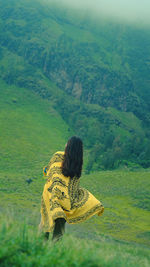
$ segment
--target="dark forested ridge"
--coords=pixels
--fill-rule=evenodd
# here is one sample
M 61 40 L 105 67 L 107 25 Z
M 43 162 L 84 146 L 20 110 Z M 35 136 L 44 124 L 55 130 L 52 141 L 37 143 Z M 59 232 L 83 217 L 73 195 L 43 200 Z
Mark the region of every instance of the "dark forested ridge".
M 14 84 L 20 87 L 24 87 L 34 91 L 43 97 L 49 99 L 53 105 L 65 120 L 70 128 L 83 139 L 86 148 L 90 153 L 89 161 L 87 167 L 87 171 L 94 169 L 108 169 L 117 167 L 121 165 L 130 166 L 141 166 L 145 168 L 150 167 L 150 85 L 149 76 L 150 72 L 149 68 L 150 64 L 150 38 L 149 29 L 133 25 L 120 24 L 103 19 L 97 21 L 85 15 L 77 13 L 64 7 L 59 7 L 53 4 L 49 5 L 44 4 L 40 1 L 8 0 L 4 1 L 0 0 L 0 78 L 9 84 Z

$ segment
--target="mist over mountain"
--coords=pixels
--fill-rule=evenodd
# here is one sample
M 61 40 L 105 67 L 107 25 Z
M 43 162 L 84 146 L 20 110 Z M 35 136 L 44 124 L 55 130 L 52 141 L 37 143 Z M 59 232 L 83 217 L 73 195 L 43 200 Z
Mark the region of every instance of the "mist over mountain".
M 92 14 L 98 18 L 103 15 L 120 21 L 125 21 L 130 23 L 134 23 L 138 22 L 140 25 L 140 23 L 144 23 L 146 25 L 150 25 L 150 4 L 149 0 L 142 0 L 144 1 L 134 0 L 130 1 L 130 0 L 96 0 L 90 1 L 92 0 L 86 0 L 78 1 L 80 0 L 75 1 L 71 0 L 44 0 L 45 3 L 56 3 L 59 5 L 65 5 L 66 7 L 70 7 L 75 9 L 80 10 L 83 12 L 89 12 L 92 16 Z
M 31 90 L 53 103 L 53 108 L 55 108 L 73 131 L 83 139 L 89 158 L 87 166 L 87 171 L 98 169 L 108 169 L 131 165 L 141 166 L 145 168 L 150 167 L 150 85 L 149 81 L 150 65 L 150 40 L 149 27 L 139 27 L 133 23 L 118 22 L 111 19 L 113 14 L 124 19 L 128 12 L 128 22 L 132 16 L 136 20 L 135 14 L 141 18 L 148 19 L 145 7 L 146 1 L 136 7 L 136 13 L 134 9 L 135 4 L 130 5 L 127 0 L 126 8 L 122 9 L 118 2 L 109 1 L 111 5 L 107 9 L 103 1 L 96 1 L 92 3 L 83 1 L 82 4 L 65 1 L 60 6 L 58 1 L 40 1 L 8 0 L 4 2 L 0 0 L 0 78 L 8 84 Z M 84 11 L 91 9 L 94 15 L 96 9 L 98 14 L 103 6 L 102 16 L 98 20 Z M 107 16 L 112 10 L 112 15 L 103 17 L 107 12 Z

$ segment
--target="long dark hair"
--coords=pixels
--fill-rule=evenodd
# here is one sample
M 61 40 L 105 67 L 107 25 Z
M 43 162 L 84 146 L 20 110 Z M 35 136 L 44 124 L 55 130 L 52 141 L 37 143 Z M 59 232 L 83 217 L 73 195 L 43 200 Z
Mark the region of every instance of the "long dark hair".
M 72 179 L 75 175 L 78 179 L 81 175 L 83 162 L 83 145 L 82 141 L 79 137 L 73 136 L 68 141 L 65 150 L 64 159 L 62 165 L 62 171 L 63 175 L 68 177 L 69 175 Z

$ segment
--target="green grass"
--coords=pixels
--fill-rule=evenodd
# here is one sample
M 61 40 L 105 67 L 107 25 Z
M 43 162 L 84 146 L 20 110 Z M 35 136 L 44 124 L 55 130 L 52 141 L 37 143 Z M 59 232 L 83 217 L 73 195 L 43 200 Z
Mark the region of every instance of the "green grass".
M 149 192 L 150 184 L 150 173 L 142 171 L 140 172 L 118 171 L 105 171 L 101 172 L 93 173 L 87 176 L 82 177 L 81 183 L 84 187 L 89 189 L 97 198 L 101 200 L 105 208 L 105 211 L 103 216 L 99 218 L 95 217 L 85 223 L 85 227 L 96 232 L 97 234 L 104 233 L 113 237 L 121 240 L 125 240 L 129 242 L 135 242 L 147 245 L 150 245 L 150 233 L 149 229 L 150 213 L 149 214 L 150 204 Z
M 40 169 L 47 161 L 56 150 L 64 149 L 66 141 L 70 133 L 68 131 L 68 126 L 59 115 L 52 107 L 51 103 L 42 99 L 31 91 L 13 86 L 9 86 L 0 80 L 0 130 L 1 128 L 0 137 L 0 151 L 1 155 L 0 170 L 3 171 L 7 170 L 23 173 L 25 168 L 25 174 L 32 172 L 32 169 Z
M 42 234 L 38 233 L 37 228 L 30 226 L 25 222 L 20 223 L 11 216 L 7 216 L 7 218 L 1 218 L 0 235 L 0 265 L 4 267 L 9 266 L 17 267 L 22 266 L 31 267 L 42 266 L 44 267 L 49 266 L 54 267 L 58 266 L 71 267 L 76 267 L 80 266 L 93 267 L 130 267 L 134 266 L 139 267 L 149 267 L 150 261 L 149 250 L 145 247 L 141 247 L 116 241 L 110 238 L 109 240 L 101 236 L 100 242 L 78 239 L 65 233 L 65 235 L 62 240 L 56 243 L 52 243 L 51 240 L 45 242 Z
M 124 65 L 119 54 L 112 52 L 110 45 L 115 35 L 109 36 L 110 29 L 103 34 L 103 30 L 93 29 L 89 31 L 83 24 L 81 20 L 76 19 L 76 13 L 71 19 L 72 13 L 67 15 L 72 24 L 66 23 L 64 18 L 60 22 L 61 15 L 54 19 L 55 14 L 54 9 L 51 19 L 48 12 L 40 21 L 36 15 L 36 10 L 31 9 L 29 13 L 30 19 L 22 20 L 8 19 L 7 23 L 8 31 L 4 36 L 12 32 L 12 50 L 8 51 L 9 47 L 3 47 L 0 57 L 1 69 L 0 74 L 1 78 L 14 85 L 9 85 L 0 80 L 0 266 L 104 266 L 113 266 L 138 267 L 150 265 L 149 258 L 150 233 L 149 226 L 150 216 L 149 212 L 150 208 L 149 187 L 150 189 L 150 171 L 133 172 L 121 171 L 94 172 L 89 175 L 82 174 L 81 185 L 86 188 L 104 203 L 105 211 L 102 217 L 95 216 L 84 223 L 75 225 L 67 225 L 66 234 L 62 242 L 54 245 L 50 242 L 44 243 L 41 235 L 37 231 L 40 218 L 40 205 L 42 192 L 45 181 L 42 174 L 42 169 L 56 150 L 63 150 L 67 139 L 73 132 L 69 127 L 73 127 L 74 119 L 82 125 L 81 132 L 86 129 L 86 137 L 89 133 L 94 137 L 93 129 L 98 121 L 97 114 L 108 115 L 112 121 L 109 129 L 116 135 L 124 140 L 134 132 L 143 137 L 144 129 L 140 120 L 131 112 L 125 113 L 112 108 L 104 109 L 97 105 L 85 105 L 81 108 L 79 100 L 73 100 L 46 78 L 37 67 L 41 56 L 36 50 L 44 48 L 43 53 L 49 54 L 49 49 L 54 48 L 60 41 L 59 37 L 64 37 L 64 43 L 60 49 L 54 49 L 57 56 L 56 63 L 62 61 L 66 51 L 68 52 L 72 61 L 70 73 L 78 71 L 86 67 L 90 82 L 94 76 L 89 72 L 88 67 L 92 71 L 90 61 L 106 70 L 127 72 L 127 76 L 131 77 L 132 64 Z M 25 35 L 20 37 L 22 45 L 16 49 L 15 43 L 16 38 L 14 34 L 19 32 Z M 27 63 L 23 56 L 26 50 L 30 50 L 33 44 L 33 50 L 30 56 L 31 61 Z M 82 49 L 84 44 L 88 44 L 88 57 L 83 55 Z M 16 82 L 24 82 L 28 89 L 18 87 Z M 85 166 L 87 163 L 87 157 L 91 155 L 89 150 L 84 153 Z M 130 44 L 128 48 L 126 41 L 122 41 L 123 47 L 130 52 Z M 32 59 L 36 67 L 30 66 Z M 24 34 L 31 29 L 29 35 Z M 124 51 L 124 59 L 128 53 Z M 49 98 L 49 100 L 44 99 L 40 96 Z M 106 39 L 105 34 L 111 38 Z M 17 56 L 13 51 L 19 52 Z M 84 72 L 79 74 L 84 77 Z M 135 81 L 137 75 L 135 69 Z M 58 53 L 63 54 L 60 58 Z M 93 43 L 97 44 L 96 49 Z M 39 93 L 34 94 L 33 90 Z M 138 79 L 138 89 L 140 83 Z
M 114 171 L 110 172 L 99 172 L 88 175 L 83 175 L 81 178 L 81 185 L 88 189 L 91 192 L 100 200 L 101 200 L 105 208 L 105 211 L 102 217 L 95 216 L 83 223 L 75 225 L 68 225 L 67 230 L 69 233 L 80 237 L 99 240 L 100 235 L 110 236 L 116 239 L 148 246 L 150 245 L 150 237 L 149 224 L 150 218 L 149 209 L 150 205 L 149 200 L 149 190 L 150 185 L 149 176 L 149 172 L 133 172 Z M 16 216 L 20 218 L 27 217 L 30 224 L 37 226 L 40 220 L 40 208 L 41 196 L 45 180 L 38 172 L 35 176 L 17 173 L 0 173 L 0 180 L 1 191 L 0 198 L 0 211 L 4 214 L 6 210 L 10 211 L 15 209 Z M 26 183 L 27 178 L 33 179 L 31 184 Z M 35 217 L 33 220 L 33 213 Z
M 53 153 L 59 150 L 63 150 L 66 142 L 72 131 L 68 131 L 68 126 L 57 112 L 52 106 L 51 102 L 44 99 L 27 89 L 7 85 L 0 79 L 0 161 L 0 210 L 16 208 L 22 215 L 27 213 L 29 217 L 32 217 L 31 211 L 38 209 L 36 214 L 39 214 L 40 202 L 43 185 L 45 181 L 41 179 L 43 168 L 48 162 Z M 30 185 L 26 182 L 29 178 L 33 181 Z
M 113 119 L 118 121 L 120 123 L 118 127 L 112 125 L 112 129 L 116 136 L 117 135 L 118 135 L 123 138 L 130 137 L 131 133 L 131 131 L 135 132 L 136 134 L 138 133 L 144 136 L 144 131 L 142 127 L 142 122 L 131 112 L 127 112 L 119 111 L 116 109 L 111 107 L 107 109 L 108 114 L 113 117 Z
M 68 132 L 68 126 L 54 108 L 51 102 L 44 99 L 29 90 L 15 86 L 8 86 L 4 82 L 0 81 L 0 181 L 0 215 L 1 235 L 0 262 L 1 266 L 40 266 L 48 266 L 49 262 L 54 266 L 144 266 L 148 266 L 148 256 L 147 249 L 150 244 L 150 238 L 149 223 L 150 219 L 149 210 L 150 205 L 149 192 L 150 184 L 149 175 L 149 171 L 131 172 L 123 170 L 113 171 L 94 172 L 88 175 L 83 174 L 81 178 L 81 185 L 86 188 L 104 203 L 105 211 L 102 217 L 95 216 L 84 223 L 75 225 L 67 225 L 66 235 L 63 241 L 60 245 L 44 244 L 41 238 L 37 233 L 37 229 L 40 219 L 40 208 L 41 196 L 45 180 L 42 174 L 42 167 L 47 164 L 54 151 L 63 149 L 67 139 L 72 132 Z M 7 222 L 2 218 L 7 216 Z M 27 225 L 23 224 L 25 217 Z M 29 185 L 28 179 L 32 179 Z
M 16 209 L 16 215 L 22 218 L 26 214 L 31 224 L 38 225 L 40 218 L 40 206 L 41 196 L 45 180 L 42 174 L 42 169 L 47 163 L 54 151 L 63 149 L 70 132 L 68 132 L 68 126 L 52 106 L 50 101 L 43 99 L 29 90 L 7 85 L 1 81 L 0 86 L 0 127 L 1 129 L 0 136 L 0 209 L 4 214 L 7 209 L 10 211 Z M 105 210 L 103 217 L 94 217 L 80 225 L 68 226 L 68 232 L 80 236 L 98 239 L 100 235 L 111 236 L 119 240 L 125 240 L 129 242 L 134 242 L 146 245 L 150 245 L 150 236 L 149 225 L 150 217 L 149 212 L 150 202 L 148 189 L 150 188 L 149 172 L 130 172 L 129 171 L 96 172 L 89 175 L 84 174 L 81 178 L 81 184 L 95 195 L 104 204 Z M 36 220 L 32 219 L 34 212 Z M 31 183 L 27 184 L 29 179 L 31 179 Z M 86 158 L 86 150 L 84 155 Z
M 87 148 L 94 154 L 96 150 L 97 143 L 102 145 L 103 149 L 96 152 L 98 155 L 98 159 L 93 170 L 101 166 L 101 169 L 117 168 L 120 163 L 118 159 L 119 156 L 121 161 L 125 160 L 143 166 L 144 168 L 149 167 L 149 156 L 147 150 L 149 144 L 148 129 L 149 121 L 148 98 L 148 69 L 145 63 L 146 55 L 149 51 L 147 29 L 140 30 L 133 27 L 102 18 L 97 19 L 81 11 L 73 10 L 57 3 L 48 3 L 41 1 L 32 1 L 15 0 L 12 5 L 11 1 L 4 2 L 0 0 L 0 11 L 2 19 L 0 19 L 1 30 L 0 61 L 0 77 L 8 83 L 24 87 L 37 92 L 42 96 L 54 99 L 54 107 L 73 130 L 81 136 Z M 60 87 L 57 91 L 48 89 L 46 84 L 51 83 L 50 80 L 54 82 Z M 103 111 L 100 106 L 96 113 L 94 110 L 90 113 L 90 107 L 91 103 L 96 103 L 103 106 Z M 133 145 L 133 149 L 129 150 L 127 142 L 133 143 L 134 136 L 137 136 L 136 143 L 138 143 L 138 147 Z M 106 164 L 109 151 L 109 147 L 111 154 L 110 161 Z M 107 135 L 110 142 L 107 147 L 105 138 Z M 110 140 L 114 135 L 114 147 L 113 148 Z M 11 14 L 5 13 L 6 9 L 11 10 Z M 16 115 L 12 113 L 11 121 Z M 143 146 L 139 142 L 144 139 Z M 43 126 L 45 132 L 48 129 Z M 35 140 L 39 133 L 35 134 Z M 141 121 L 145 122 L 145 127 Z M 119 140 L 115 140 L 119 135 Z M 76 101 L 73 99 L 77 97 Z
M 104 144 L 104 150 L 101 157 L 101 150 L 97 151 L 99 153 L 97 163 L 92 165 L 92 170 L 97 170 L 101 165 L 101 169 L 108 168 L 112 168 L 111 163 L 105 165 L 103 158 L 108 157 L 106 141 L 108 139 L 104 137 L 111 135 L 115 138 L 111 152 L 112 156 L 115 160 L 114 168 L 121 164 L 124 158 L 129 164 L 133 162 L 139 167 L 145 160 L 142 161 L 138 160 L 138 156 L 146 150 L 148 140 L 145 136 L 144 129 L 140 120 L 131 112 L 125 112 L 119 111 L 114 108 L 105 108 L 95 104 L 84 104 L 80 101 L 68 95 L 42 74 L 41 70 L 30 65 L 20 56 L 3 48 L 2 57 L 0 61 L 0 69 L 1 77 L 8 83 L 15 84 L 19 84 L 24 88 L 15 87 L 14 85 L 9 86 L 0 81 L 2 89 L 0 96 L 2 97 L 0 101 L 1 108 L 1 127 L 8 127 L 7 131 L 12 132 L 14 129 L 12 138 L 17 138 L 14 143 L 10 137 L 9 149 L 16 150 L 12 146 L 12 142 L 18 148 L 17 140 L 21 147 L 27 147 L 27 149 L 22 149 L 27 151 L 28 149 L 34 151 L 33 147 L 34 143 L 33 140 L 41 144 L 40 149 L 44 145 L 46 140 L 43 143 L 41 132 L 42 127 L 45 133 L 49 131 L 49 125 L 47 128 L 47 121 L 51 120 L 48 124 L 53 125 L 63 124 L 61 129 L 62 133 L 68 133 L 67 136 L 74 132 L 82 138 L 87 149 L 91 152 L 98 143 Z M 23 125 L 28 124 L 27 131 L 30 130 L 30 137 L 28 134 L 28 139 L 22 140 L 18 139 L 18 128 L 22 130 L 22 137 L 26 129 Z M 134 145 L 131 154 L 129 151 L 128 141 L 133 144 L 132 140 L 133 134 L 136 134 L 138 138 L 136 141 L 138 145 L 138 150 L 135 149 L 136 145 Z M 51 142 L 55 148 L 55 137 L 53 137 L 53 129 L 49 137 L 52 141 L 47 140 L 47 143 Z M 41 96 L 48 99 L 42 100 L 36 95 L 34 95 L 33 90 Z M 121 154 L 120 163 L 117 159 L 119 152 Z M 19 91 L 20 99 L 15 98 L 15 96 Z M 85 158 L 85 167 L 90 159 Z M 56 136 L 59 135 L 55 127 L 54 129 Z M 39 129 L 36 131 L 37 123 L 36 118 L 38 122 Z M 29 145 L 28 140 L 33 142 L 32 146 Z M 8 126 L 10 120 L 14 124 L 12 125 Z M 4 133 L 2 137 L 4 140 L 5 129 L 2 129 Z M 41 111 L 37 110 L 38 106 L 41 107 Z M 3 157 L 2 159 L 7 158 L 7 153 Z M 144 141 L 142 146 L 140 140 L 142 139 Z M 133 153 L 139 153 L 137 157 Z M 73 131 L 68 132 L 71 127 Z M 3 106 L 5 111 L 3 113 L 2 110 Z M 19 156 L 18 161 L 22 160 Z M 66 45 L 70 45 L 69 41 Z M 10 126 L 12 130 L 8 130 Z M 58 137 L 58 141 L 62 142 Z M 16 159 L 17 155 L 15 155 L 14 159 Z M 20 161 L 20 165 L 24 165 Z M 6 121 L 3 119 L 7 117 Z M 7 140 L 7 133 L 6 135 L 6 142 Z M 22 144 L 24 140 L 26 143 Z M 53 114 L 55 115 L 53 119 Z M 50 115 L 48 119 L 46 118 Z

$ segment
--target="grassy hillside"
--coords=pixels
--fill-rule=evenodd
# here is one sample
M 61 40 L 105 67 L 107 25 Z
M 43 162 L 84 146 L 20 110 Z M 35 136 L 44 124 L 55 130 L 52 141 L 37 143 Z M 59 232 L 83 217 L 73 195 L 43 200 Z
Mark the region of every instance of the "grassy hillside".
M 99 20 L 93 19 L 82 11 L 78 13 L 62 5 L 48 4 L 35 0 L 31 2 L 22 0 L 16 1 L 7 0 L 6 2 L 0 1 L 1 13 L 1 45 L 23 57 L 32 65 L 40 67 L 47 77 L 57 83 L 60 88 L 89 103 L 98 103 L 103 106 L 114 106 L 122 110 L 131 110 L 136 113 L 141 112 L 140 106 L 136 107 L 140 100 L 140 104 L 148 109 L 149 89 L 148 77 L 149 69 L 147 61 L 147 56 L 149 53 L 149 29 L 126 24 L 117 23 L 104 19 Z M 129 100 L 129 96 L 132 100 L 132 106 Z
M 137 243 L 142 245 L 149 246 L 150 244 L 149 219 L 150 221 L 149 208 L 150 205 L 149 200 L 149 173 L 107 172 L 100 172 L 92 175 L 83 175 L 81 179 L 81 185 L 88 189 L 91 192 L 99 199 L 101 200 L 104 205 L 105 209 L 104 215 L 101 217 L 96 216 L 92 218 L 84 223 L 75 225 L 67 225 L 67 233 L 73 234 L 75 236 L 100 241 L 102 236 L 109 239 L 111 235 L 115 240 L 126 241 L 133 244 Z M 41 174 L 35 175 L 31 175 L 8 173 L 0 172 L 0 186 L 1 188 L 0 203 L 1 217 L 6 213 L 13 214 L 21 224 L 25 217 L 29 225 L 33 225 L 36 229 L 40 221 L 40 205 L 43 188 L 45 182 Z M 33 179 L 31 185 L 26 182 L 27 176 Z
M 0 148 L 0 244 L 0 266 L 40 266 L 47 266 L 51 262 L 53 266 L 149 266 L 149 259 L 148 248 L 150 244 L 149 216 L 150 202 L 149 194 L 150 182 L 149 178 L 150 154 L 149 121 L 148 64 L 145 64 L 145 55 L 149 52 L 147 29 L 134 28 L 124 25 L 111 24 L 105 20 L 97 24 L 78 13 L 78 20 L 74 11 L 70 12 L 63 7 L 53 6 L 46 6 L 39 1 L 8 0 L 4 2 L 0 0 Z M 103 217 L 94 217 L 84 223 L 77 225 L 67 225 L 66 236 L 61 244 L 53 246 L 50 242 L 45 245 L 41 236 L 37 234 L 37 229 L 40 219 L 40 208 L 41 196 L 45 180 L 42 174 L 42 169 L 56 150 L 63 150 L 67 139 L 74 134 L 80 135 L 84 142 L 84 166 L 81 184 L 103 202 L 105 209 Z M 103 170 L 118 168 L 118 171 L 105 171 Z M 141 39 L 143 44 L 145 51 L 141 46 Z
M 45 180 L 42 174 L 42 169 L 53 153 L 57 150 L 64 149 L 65 142 L 73 132 L 66 122 L 62 118 L 56 110 L 53 97 L 48 100 L 31 90 L 13 85 L 9 85 L 1 80 L 0 86 L 0 188 L 0 265 L 4 267 L 7 266 L 38 266 L 76 266 L 121 266 L 125 267 L 140 266 L 148 267 L 150 263 L 149 254 L 150 237 L 149 226 L 150 215 L 149 214 L 149 190 L 150 184 L 148 171 L 134 172 L 129 172 L 131 167 L 127 166 L 127 171 L 113 171 L 93 172 L 88 176 L 84 171 L 81 180 L 81 184 L 101 200 L 105 207 L 105 211 L 102 217 L 94 217 L 84 223 L 75 225 L 67 225 L 66 232 L 63 241 L 55 245 L 50 242 L 46 243 L 43 242 L 43 237 L 38 231 L 38 225 L 40 221 L 40 208 L 41 196 Z M 106 110 L 109 112 L 119 119 L 120 114 L 115 110 Z M 122 114 L 122 123 L 126 123 L 127 118 L 126 114 Z M 85 162 L 91 154 L 85 150 Z M 55 91 L 56 87 L 51 84 L 51 89 L 49 86 L 49 92 Z M 140 131 L 139 121 L 133 120 L 137 128 Z M 132 116 L 130 117 L 128 128 L 132 123 Z M 61 97 L 61 94 L 56 95 Z
M 52 154 L 57 150 L 63 149 L 67 139 L 73 132 L 64 121 L 53 107 L 53 101 L 41 98 L 40 96 L 29 90 L 15 86 L 9 86 L 1 80 L 0 87 L 0 126 L 1 130 L 0 135 L 1 154 L 0 161 L 0 211 L 4 214 L 7 210 L 14 213 L 14 208 L 17 219 L 21 221 L 24 217 L 28 218 L 29 224 L 38 226 L 40 218 L 40 201 L 45 179 L 43 179 L 42 170 L 43 166 L 47 164 Z M 80 185 L 84 186 L 93 193 L 96 197 L 102 201 L 105 207 L 105 213 L 101 218 L 95 217 L 80 225 L 68 226 L 67 231 L 80 236 L 97 239 L 102 235 L 106 236 L 110 235 L 117 239 L 135 242 L 147 245 L 149 244 L 149 229 L 148 225 L 149 219 L 149 195 L 148 191 L 149 185 L 149 172 L 129 172 L 130 168 L 128 165 L 126 171 L 106 172 L 97 172 L 86 175 L 84 170 Z M 84 157 L 86 165 L 87 159 L 93 157 L 85 150 Z M 55 90 L 55 87 L 51 88 L 51 90 Z M 126 119 L 124 115 L 124 124 Z
M 82 185 L 91 190 L 96 197 L 101 200 L 104 205 L 105 209 L 105 213 L 101 218 L 95 217 L 85 223 L 85 225 L 90 233 L 91 229 L 95 230 L 95 234 L 103 233 L 107 235 L 110 235 L 119 240 L 125 240 L 131 242 L 135 242 L 150 245 L 150 237 L 149 224 L 150 216 L 149 212 L 150 208 L 150 201 L 149 197 L 150 179 L 149 181 L 150 173 L 148 172 L 133 172 L 118 171 L 114 172 L 103 172 L 93 173 L 90 175 L 82 177 Z
M 55 244 L 50 242 L 44 242 L 42 236 L 34 229 L 25 224 L 27 223 L 20 224 L 9 217 L 7 217 L 7 222 L 3 218 L 3 223 L 0 227 L 0 265 L 4 267 L 9 266 L 15 266 L 20 267 L 24 266 L 29 267 L 33 266 L 37 267 L 40 266 L 46 267 L 48 266 L 55 267 L 59 266 L 64 267 L 68 266 L 73 267 L 83 266 L 88 267 L 108 267 L 112 266 L 117 267 L 148 267 L 150 263 L 149 250 L 145 247 L 140 247 L 130 244 L 118 242 L 112 239 L 106 240 L 103 236 L 100 241 L 101 242 L 83 240 L 67 235 L 63 238 L 63 240 Z
M 68 130 L 68 126 L 48 101 L 42 99 L 34 93 L 26 89 L 15 86 L 9 86 L 0 80 L 0 127 L 1 131 L 0 133 L 1 159 L 0 170 L 5 172 L 5 170 L 10 171 L 24 172 L 24 169 L 29 172 L 33 169 L 39 170 L 56 149 L 63 149 L 66 141 L 69 135 Z
M 29 209 L 28 215 L 31 212 L 33 207 L 40 203 L 40 197 L 43 185 L 41 177 L 43 168 L 48 162 L 53 153 L 59 150 L 63 150 L 68 137 L 73 134 L 68 126 L 52 106 L 51 103 L 35 94 L 35 93 L 24 88 L 20 88 L 16 86 L 9 86 L 0 79 L 0 161 L 0 211 L 14 207 L 19 210 L 23 209 L 24 212 Z M 33 188 L 29 184 L 30 182 L 34 184 Z
M 89 156 L 87 172 L 94 170 L 113 169 L 122 166 L 131 166 L 148 168 L 150 165 L 150 142 L 149 129 L 150 125 L 149 94 L 149 67 L 147 59 L 149 52 L 149 29 L 134 25 L 120 24 L 104 19 L 98 21 L 85 14 L 71 10 L 63 6 L 58 5 L 35 0 L 29 1 L 19 0 L 0 0 L 0 76 L 7 84 L 34 91 L 44 98 L 51 101 L 53 107 L 71 129 L 83 139 L 86 148 L 92 156 L 92 161 Z
M 47 106 L 49 106 L 55 111 L 59 118 L 61 116 L 67 125 L 70 132 L 72 128 L 74 133 L 78 135 L 83 139 L 86 149 L 91 153 L 88 162 L 87 171 L 94 170 L 116 168 L 121 164 L 123 165 L 127 165 L 131 162 L 136 163 L 137 167 L 141 165 L 144 167 L 149 167 L 149 148 L 150 144 L 144 129 L 142 121 L 137 118 L 132 112 L 127 112 L 119 111 L 114 108 L 105 108 L 95 104 L 86 104 L 76 99 L 64 92 L 53 83 L 46 78 L 39 69 L 34 67 L 29 64 L 21 57 L 9 51 L 6 48 L 2 50 L 3 52 L 3 56 L 0 61 L 1 77 L 8 85 L 16 86 L 24 92 L 25 88 L 37 94 L 46 101 L 47 98 Z M 32 107 L 35 105 L 36 97 L 32 103 Z M 10 97 L 13 93 L 11 90 Z

